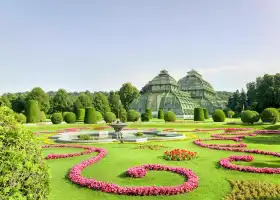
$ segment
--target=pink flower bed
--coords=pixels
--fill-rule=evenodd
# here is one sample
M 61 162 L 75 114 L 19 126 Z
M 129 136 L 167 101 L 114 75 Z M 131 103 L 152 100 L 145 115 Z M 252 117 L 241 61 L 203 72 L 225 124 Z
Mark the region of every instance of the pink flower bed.
M 253 133 L 258 134 L 280 134 L 280 130 L 257 130 Z
M 98 155 L 91 158 L 80 163 L 71 168 L 68 178 L 73 182 L 79 185 L 90 188 L 95 190 L 99 190 L 104 192 L 123 195 L 147 196 L 150 195 L 174 195 L 189 192 L 193 190 L 198 187 L 198 178 L 192 170 L 180 167 L 173 167 L 157 164 L 146 164 L 141 166 L 133 167 L 127 170 L 127 174 L 132 177 L 139 178 L 144 177 L 148 170 L 167 171 L 179 174 L 185 177 L 187 179 L 183 184 L 175 186 L 141 186 L 127 187 L 119 186 L 115 184 L 96 180 L 92 178 L 86 178 L 81 175 L 83 170 L 90 165 L 95 163 L 102 159 L 108 153 L 105 149 L 86 146 L 74 145 L 67 145 L 62 144 L 58 145 L 50 145 L 42 146 L 42 148 L 63 147 L 82 148 L 86 150 L 84 152 L 67 154 L 51 154 L 46 157 L 46 159 L 55 159 L 71 157 L 86 154 L 97 151 Z

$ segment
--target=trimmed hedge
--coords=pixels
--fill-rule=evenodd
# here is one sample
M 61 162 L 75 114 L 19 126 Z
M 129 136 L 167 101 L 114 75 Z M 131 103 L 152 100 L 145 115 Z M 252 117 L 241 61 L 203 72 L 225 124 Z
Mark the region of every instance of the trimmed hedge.
M 98 122 L 98 118 L 97 120 L 98 116 L 96 115 L 98 115 L 93 107 L 88 107 L 85 109 L 85 113 L 84 122 L 86 124 L 94 124 Z
M 139 117 L 140 117 L 140 113 L 139 113 L 135 110 L 129 110 L 127 113 L 127 121 L 131 122 L 135 122 L 138 121 Z
M 158 119 L 164 119 L 164 110 L 162 109 L 161 108 L 158 112 Z
M 213 121 L 216 122 L 224 122 L 225 120 L 225 112 L 224 114 L 223 110 L 219 109 L 216 109 L 212 115 Z
M 167 122 L 175 122 L 176 120 L 176 114 L 174 112 L 170 111 L 166 112 L 164 116 L 164 120 Z
M 67 112 L 64 117 L 64 121 L 69 124 L 72 124 L 76 122 L 76 117 L 75 113 L 71 112 Z
M 25 115 L 21 113 L 15 113 L 15 117 L 18 123 L 22 124 L 26 123 L 27 119 Z
M 67 113 L 70 113 L 68 112 L 64 112 L 62 113 L 63 119 L 64 119 Z
M 148 114 L 149 119 L 152 119 L 153 118 L 152 113 L 152 109 L 150 108 L 146 108 L 145 112 Z
M 120 112 L 120 116 L 119 117 L 121 122 L 127 122 L 127 113 L 125 109 L 123 108 L 121 108 Z
M 81 121 L 79 122 L 84 121 L 85 115 L 85 109 L 78 109 L 76 115 L 76 121 Z
M 107 112 L 106 114 L 105 112 L 104 119 L 106 123 L 111 123 L 116 120 L 116 115 L 112 112 Z
M 272 123 L 275 124 L 278 120 L 279 122 L 279 111 L 275 108 L 267 108 L 263 110 L 261 114 L 261 120 L 264 122 Z
M 51 120 L 53 124 L 60 124 L 63 120 L 62 113 L 55 113 L 51 116 Z
M 195 108 L 194 111 L 194 121 L 204 121 L 205 120 L 204 116 L 204 112 L 203 108 Z
M 1 157 L 0 172 L 1 176 L 0 181 L 0 200 L 43 200 L 47 199 L 50 191 L 49 181 L 50 183 L 48 168 L 42 156 L 42 151 L 39 143 L 33 132 L 18 123 L 13 111 L 7 107 L 2 106 L 0 109 L 0 122 L 2 122 L 0 135 L 1 141 Z
M 208 110 L 209 109 L 203 108 L 204 116 L 205 119 L 209 119 L 209 115 Z
M 38 101 L 34 100 L 29 100 L 27 104 L 26 116 L 27 118 L 27 123 L 35 123 L 40 122 L 40 111 L 38 103 Z
M 96 113 L 96 116 L 97 122 L 101 121 L 103 118 L 102 113 L 98 111 L 96 111 L 95 115 Z
M 148 113 L 142 113 L 141 116 L 141 121 L 144 122 L 148 122 L 150 119 Z
M 47 120 L 45 119 L 47 119 L 44 111 L 40 111 L 40 122 L 43 122 Z
M 259 113 L 255 111 L 245 110 L 247 111 L 243 111 L 241 114 L 241 121 L 244 123 L 252 124 L 259 121 L 260 117 Z

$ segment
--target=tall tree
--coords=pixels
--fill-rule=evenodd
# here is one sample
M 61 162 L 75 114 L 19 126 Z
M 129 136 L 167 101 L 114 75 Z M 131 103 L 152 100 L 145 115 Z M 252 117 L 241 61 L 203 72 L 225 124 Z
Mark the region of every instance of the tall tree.
M 120 95 L 120 98 L 123 105 L 126 110 L 128 111 L 131 103 L 132 103 L 132 101 L 140 96 L 140 94 L 137 88 L 130 83 L 124 83 L 120 89 L 119 91 Z
M 73 102 L 70 96 L 67 92 L 67 91 L 63 89 L 59 89 L 55 94 L 51 100 L 51 104 L 52 112 L 60 112 L 71 111 L 73 106 Z
M 247 91 L 248 105 L 251 106 L 255 101 L 256 103 L 256 86 L 255 82 L 250 82 L 246 85 Z
M 247 100 L 247 96 L 243 88 L 242 88 L 240 96 L 240 101 L 239 102 L 240 106 L 239 110 L 240 108 L 240 112 L 247 109 L 248 107 Z
M 38 101 L 39 106 L 40 110 L 45 111 L 43 112 L 47 113 L 50 107 L 49 97 L 44 91 L 44 90 L 39 87 L 34 87 L 36 88 L 33 88 L 31 92 L 28 95 L 26 100 L 28 101 L 29 100 L 34 100 Z
M 1 96 L 0 99 L 0 106 L 5 106 L 11 108 L 11 103 L 8 98 L 7 96 Z
M 120 111 L 120 110 L 122 107 L 122 105 L 120 101 L 120 95 L 115 92 L 111 91 L 109 94 L 109 95 L 108 99 L 111 110 L 117 117 L 119 117 Z
M 97 110 L 95 111 L 99 111 L 104 117 L 105 113 L 111 111 L 109 103 L 107 98 L 103 93 L 99 92 L 93 94 L 93 99 L 92 103 L 94 107 Z
M 84 108 L 92 106 L 92 102 L 90 97 L 86 94 L 84 93 L 80 93 L 78 97 L 80 104 L 81 102 L 82 108 Z

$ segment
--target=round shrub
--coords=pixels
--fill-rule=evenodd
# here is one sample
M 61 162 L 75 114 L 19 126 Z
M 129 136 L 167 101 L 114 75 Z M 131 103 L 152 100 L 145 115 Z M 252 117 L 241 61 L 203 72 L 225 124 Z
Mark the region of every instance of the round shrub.
M 85 109 L 78 109 L 76 115 L 76 120 L 80 122 L 83 122 L 85 117 Z
M 102 113 L 98 111 L 96 111 L 95 115 L 96 113 L 96 116 L 97 122 L 101 121 L 103 118 Z
M 259 122 L 260 118 L 260 114 L 256 111 L 251 111 L 255 114 L 254 121 L 255 123 Z
M 149 121 L 149 117 L 148 113 L 142 113 L 141 116 L 141 121 L 144 122 L 148 122 Z
M 106 114 L 105 112 L 104 119 L 106 123 L 111 123 L 116 120 L 116 115 L 112 112 L 107 112 Z
M 1 176 L 0 181 L 0 199 L 5 200 L 17 200 L 21 199 L 28 200 L 35 200 L 48 199 L 49 192 L 50 190 L 48 169 L 42 156 L 40 145 L 33 132 L 19 124 L 16 119 L 12 110 L 3 106 L 0 109 L 0 117 L 1 125 L 0 138 L 1 148 L 0 155 L 1 163 L 0 172 Z
M 166 112 L 164 116 L 164 120 L 167 122 L 175 122 L 176 120 L 176 114 L 174 112 L 170 111 Z
M 36 123 L 40 121 L 40 111 L 38 103 L 38 101 L 34 100 L 29 100 L 27 104 L 26 116 L 27 118 L 27 123 Z
M 204 118 L 207 119 L 209 119 L 209 114 L 207 109 L 205 107 L 203 110 L 204 114 Z
M 27 119 L 25 115 L 21 113 L 17 114 L 16 112 L 15 117 L 18 123 L 22 124 L 26 123 Z
M 205 120 L 204 117 L 204 113 L 203 108 L 195 108 L 194 111 L 194 121 L 204 121 Z
M 40 122 L 42 122 L 46 121 L 46 116 L 44 111 L 40 111 Z
M 64 121 L 69 124 L 75 123 L 76 121 L 76 117 L 75 113 L 71 112 L 67 112 L 64 117 Z
M 263 110 L 261 114 L 261 120 L 264 122 L 273 123 L 277 123 L 275 122 L 279 121 L 279 113 L 277 109 L 275 108 L 267 108 Z
M 135 110 L 129 110 L 127 113 L 127 121 L 132 122 L 134 122 L 138 120 L 140 116 L 140 114 Z
M 63 120 L 62 113 L 55 113 L 51 116 L 51 120 L 53 124 L 60 124 Z
M 152 113 L 152 109 L 150 108 L 146 108 L 145 112 L 148 114 L 149 119 L 152 119 L 153 118 Z
M 161 108 L 158 112 L 158 119 L 164 119 L 164 110 L 162 109 Z
M 127 113 L 125 109 L 123 107 L 120 111 L 120 116 L 119 117 L 121 122 L 126 122 L 127 120 Z
M 86 124 L 94 124 L 98 122 L 98 115 L 94 108 L 92 107 L 87 107 L 85 111 L 85 115 L 84 122 Z
M 225 120 L 225 116 L 224 112 L 220 109 L 217 109 L 217 111 L 216 109 L 212 115 L 213 121 L 216 122 L 224 122 Z
M 64 112 L 62 113 L 63 119 L 64 119 L 67 113 L 70 113 L 68 112 Z
M 255 111 L 245 110 L 247 111 L 243 111 L 241 114 L 241 121 L 244 123 L 253 124 L 254 122 L 258 122 L 260 118 L 259 113 L 258 113 Z
M 230 109 L 227 113 L 227 115 L 230 119 L 231 118 L 234 116 L 235 112 L 231 110 Z

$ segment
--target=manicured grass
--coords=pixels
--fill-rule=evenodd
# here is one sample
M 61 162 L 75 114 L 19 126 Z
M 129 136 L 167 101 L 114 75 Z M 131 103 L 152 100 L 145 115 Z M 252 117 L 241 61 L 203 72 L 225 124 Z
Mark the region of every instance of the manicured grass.
M 188 200 L 217 200 L 221 199 L 231 192 L 231 187 L 228 180 L 255 180 L 266 181 L 275 184 L 280 184 L 279 175 L 271 175 L 241 172 L 229 170 L 222 168 L 218 165 L 218 161 L 231 155 L 247 155 L 244 153 L 230 152 L 214 150 L 199 147 L 193 144 L 193 140 L 181 141 L 157 142 L 153 144 L 168 146 L 168 148 L 153 151 L 148 149 L 136 149 L 137 144 L 95 144 L 92 146 L 104 148 L 108 150 L 108 155 L 99 162 L 90 166 L 83 171 L 84 176 L 103 181 L 111 182 L 123 186 L 139 186 L 144 185 L 148 186 L 157 185 L 177 185 L 183 183 L 183 178 L 179 175 L 168 172 L 148 172 L 147 176 L 141 179 L 137 179 L 127 178 L 123 173 L 129 168 L 136 165 L 149 164 L 163 164 L 171 166 L 180 166 L 192 169 L 199 177 L 199 187 L 190 193 L 174 196 L 156 196 L 135 197 L 114 195 L 96 191 L 73 184 L 68 180 L 67 175 L 72 166 L 82 161 L 95 155 L 93 154 L 76 157 L 46 161 L 50 167 L 52 189 L 49 200 L 65 199 L 70 200 L 85 200 L 89 199 L 102 200 L 122 200 L 131 199 L 135 200 L 166 199 L 179 200 L 183 199 Z M 248 148 L 260 149 L 268 151 L 280 152 L 280 136 L 276 135 L 249 137 L 243 141 L 248 144 Z M 204 128 L 229 127 L 237 127 L 235 126 L 226 126 L 222 124 L 213 125 L 212 123 L 204 123 L 196 124 L 192 123 L 186 124 L 167 124 L 163 127 L 160 123 L 154 124 L 146 123 L 148 124 L 130 124 L 130 127 L 149 128 L 179 128 L 183 129 Z M 167 161 L 162 158 L 163 152 L 174 148 L 181 148 L 198 152 L 198 158 L 188 161 Z M 254 154 L 255 159 L 252 163 L 240 162 L 235 162 L 241 165 L 249 165 L 259 167 L 280 167 L 280 163 L 279 158 Z M 33 131 L 46 130 L 54 130 L 68 127 L 73 127 L 86 126 L 82 124 L 80 125 L 58 125 L 30 127 Z M 50 153 L 65 153 L 82 151 L 79 149 L 62 149 L 56 148 L 54 149 L 44 149 L 42 154 L 46 155 Z M 211 133 L 197 132 L 196 135 L 203 138 L 210 137 Z M 210 141 L 206 143 L 217 143 L 221 144 L 234 143 L 233 141 L 225 141 Z M 269 125 L 259 125 L 251 127 L 256 128 L 269 128 Z M 90 124 L 89 127 L 95 127 Z

